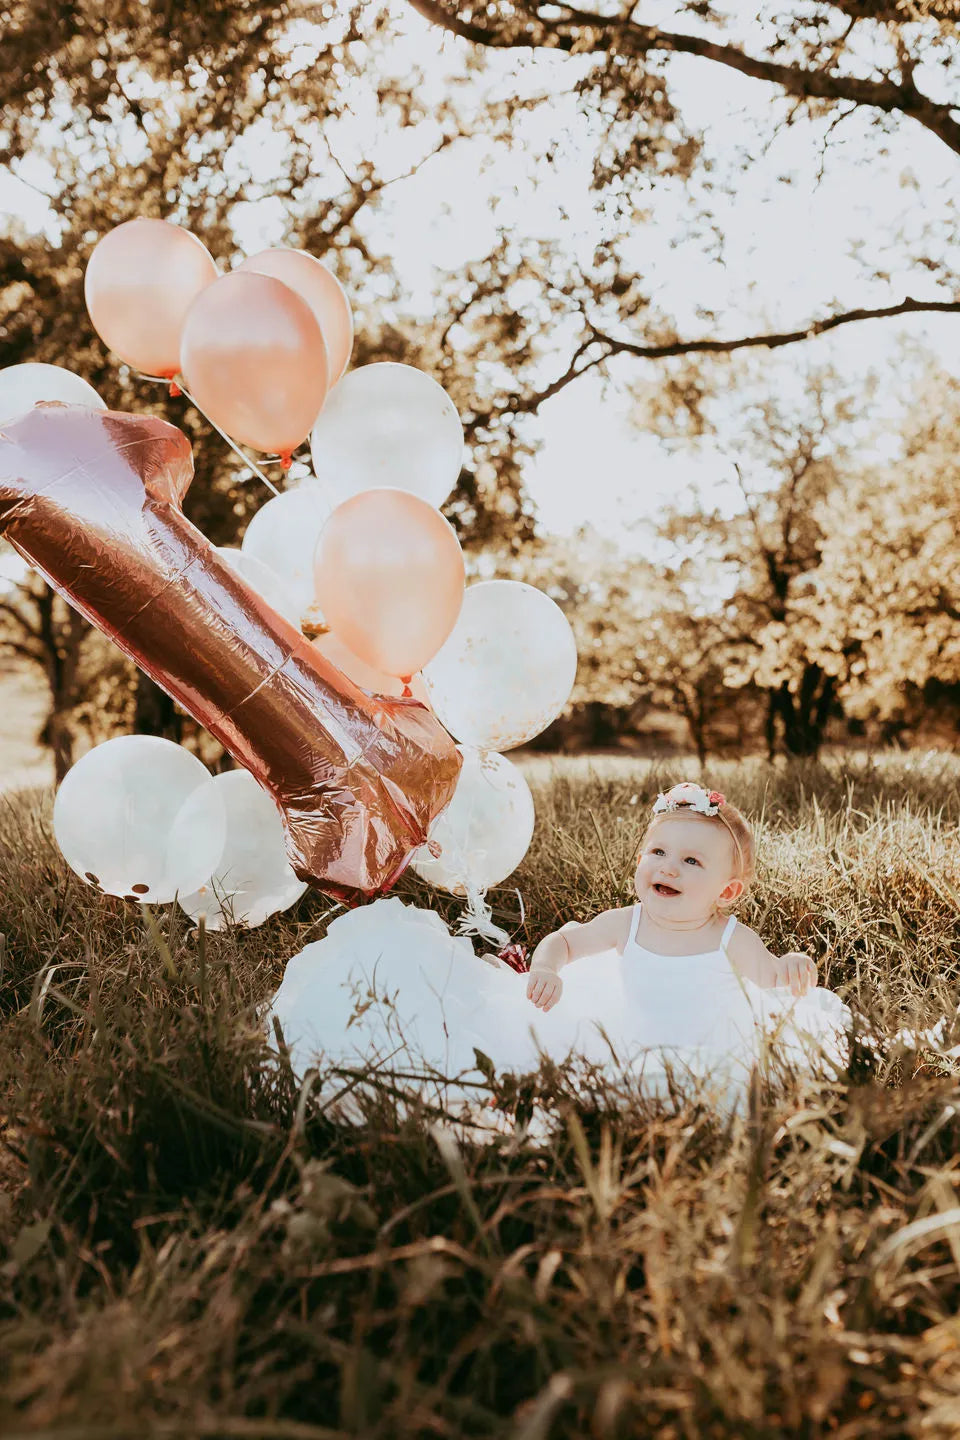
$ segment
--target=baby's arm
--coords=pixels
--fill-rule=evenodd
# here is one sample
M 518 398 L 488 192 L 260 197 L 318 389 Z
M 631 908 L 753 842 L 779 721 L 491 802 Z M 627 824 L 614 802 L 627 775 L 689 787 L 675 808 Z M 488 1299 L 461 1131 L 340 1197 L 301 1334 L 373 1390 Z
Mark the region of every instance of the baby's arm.
M 632 908 L 619 908 L 603 912 L 586 923 L 569 922 L 558 931 L 547 935 L 537 946 L 532 957 L 526 994 L 537 1007 L 549 1011 L 561 997 L 563 986 L 558 971 L 570 962 L 614 948 L 622 954 L 629 932 Z
M 759 936 L 748 927 L 738 922 L 728 946 L 728 955 L 732 968 L 741 976 L 749 979 L 762 988 L 789 987 L 794 996 L 804 995 L 810 987 L 816 987 L 818 980 L 816 965 L 807 955 L 800 952 L 789 952 L 781 957 L 776 956 L 766 948 Z

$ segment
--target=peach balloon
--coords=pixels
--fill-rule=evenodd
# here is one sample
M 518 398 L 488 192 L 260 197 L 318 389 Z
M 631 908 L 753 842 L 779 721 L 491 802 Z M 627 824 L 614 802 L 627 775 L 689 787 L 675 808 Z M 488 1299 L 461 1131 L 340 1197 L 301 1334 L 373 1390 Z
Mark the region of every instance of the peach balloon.
M 89 257 L 84 280 L 85 300 L 92 324 L 103 342 L 125 362 L 145 373 L 171 378 L 179 371 L 181 333 L 186 313 L 198 295 L 218 277 L 215 261 L 200 240 L 183 228 L 164 220 L 142 217 L 121 224 L 102 237 Z
M 347 367 L 353 347 L 354 334 L 352 313 L 346 293 L 338 280 L 322 262 L 308 252 L 282 247 L 265 250 L 244 260 L 237 269 L 268 275 L 286 284 L 303 298 L 311 308 L 321 328 L 328 355 L 329 381 L 331 387 L 340 379 Z
M 459 541 L 448 521 L 428 502 L 403 490 L 383 488 L 363 491 L 342 503 L 332 513 L 320 535 L 315 556 L 315 591 L 317 601 L 333 631 L 354 655 L 377 670 L 405 679 L 417 673 L 436 653 L 455 625 L 463 600 L 465 578 L 464 561 Z
M 370 694 L 401 696 L 405 683 L 399 678 L 375 669 L 354 655 L 332 630 L 315 638 L 313 644 L 320 653 L 343 674 Z M 420 675 L 416 673 L 410 680 L 409 685 L 411 696 L 431 710 L 425 683 Z
M 286 465 L 294 449 L 307 437 L 323 405 L 328 387 L 327 356 L 320 327 L 308 304 L 283 282 L 257 273 L 235 271 L 218 279 L 199 295 L 186 316 L 181 343 L 181 368 L 186 386 L 200 409 L 233 439 L 264 452 L 279 454 Z

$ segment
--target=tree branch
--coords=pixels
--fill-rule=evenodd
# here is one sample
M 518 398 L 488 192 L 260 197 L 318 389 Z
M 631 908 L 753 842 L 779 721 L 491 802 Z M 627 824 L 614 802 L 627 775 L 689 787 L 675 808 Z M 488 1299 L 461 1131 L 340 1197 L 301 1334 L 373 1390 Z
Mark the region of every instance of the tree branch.
M 19 656 L 37 665 L 44 667 L 46 663 L 44 655 L 27 644 L 4 637 L 0 637 L 0 652 Z
M 654 345 L 620 340 L 605 334 L 591 325 L 591 336 L 579 345 L 564 373 L 544 389 L 517 400 L 510 408 L 534 415 L 543 403 L 600 363 L 623 353 L 642 359 L 659 359 L 692 354 L 729 354 L 748 348 L 778 348 L 816 337 L 848 324 L 869 320 L 890 318 L 909 313 L 960 313 L 960 301 L 919 301 L 908 297 L 895 305 L 846 311 L 811 323 L 803 329 L 724 339 L 681 340 Z M 593 343 L 605 347 L 595 357 L 578 367 L 576 362 Z
M 35 602 L 35 597 L 29 594 L 13 595 L 13 597 L 0 596 L 0 615 L 5 616 L 16 622 L 29 637 L 38 637 L 38 629 L 36 624 L 31 622 L 31 618 L 21 607 L 22 600 Z
M 642 358 L 661 358 L 692 353 L 728 353 L 747 348 L 777 348 L 819 336 L 847 324 L 868 320 L 892 318 L 902 314 L 927 312 L 960 313 L 960 301 L 919 301 L 909 297 L 892 306 L 849 310 L 811 323 L 802 329 L 730 339 L 679 341 L 653 346 L 615 339 L 595 330 L 595 339 L 608 346 L 608 356 L 625 353 Z
M 930 130 L 956 153 L 960 153 L 960 124 L 954 119 L 952 106 L 936 103 L 916 90 L 908 75 L 904 83 L 843 75 L 827 69 L 812 69 L 750 55 L 732 45 L 719 43 L 702 36 L 680 34 L 637 23 L 626 17 L 611 17 L 565 6 L 560 18 L 546 18 L 540 13 L 531 14 L 526 28 L 510 25 L 481 25 L 460 19 L 459 6 L 446 0 L 407 0 L 410 5 L 427 20 L 479 46 L 490 48 L 552 49 L 580 53 L 616 53 L 638 56 L 656 52 L 694 55 L 728 67 L 748 77 L 779 85 L 785 92 L 806 99 L 846 100 L 881 111 L 906 115 Z
M 438 145 L 410 168 L 401 174 L 376 180 L 367 180 L 367 188 L 363 189 L 364 182 L 351 177 L 333 150 L 326 136 L 324 138 L 328 152 L 339 170 L 355 193 L 352 200 L 342 208 L 335 223 L 322 232 L 327 239 L 337 238 L 353 222 L 361 209 L 390 186 L 415 176 L 427 162 L 441 154 L 457 140 L 465 137 L 460 133 L 444 135 Z
M 593 339 L 586 339 L 575 351 L 566 371 L 560 377 L 530 399 L 531 403 L 521 403 L 512 408 L 536 413 L 541 405 L 558 393 L 574 380 L 578 379 L 608 356 L 602 354 L 578 367 L 578 361 L 593 342 Z

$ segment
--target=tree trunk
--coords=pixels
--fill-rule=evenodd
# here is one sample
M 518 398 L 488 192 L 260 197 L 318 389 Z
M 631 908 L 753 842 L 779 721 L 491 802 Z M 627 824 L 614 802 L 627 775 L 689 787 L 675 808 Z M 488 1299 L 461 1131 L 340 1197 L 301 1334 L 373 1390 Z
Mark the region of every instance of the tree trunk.
M 701 770 L 705 767 L 708 753 L 707 736 L 706 708 L 702 695 L 696 691 L 691 697 L 681 690 L 680 697 L 681 705 L 688 727 L 693 747 L 696 752 Z
M 836 697 L 837 680 L 834 675 L 825 675 L 820 696 L 815 706 L 814 721 L 822 741 Z
M 45 585 L 36 600 L 39 617 L 39 635 L 46 654 L 45 670 L 50 691 L 50 708 L 38 739 L 52 750 L 56 784 L 60 783 L 72 765 L 74 738 L 70 714 L 75 698 L 75 682 L 80 649 L 88 625 L 73 610 L 67 610 L 64 624 L 58 624 L 55 608 L 58 599 L 52 589 Z
M 701 772 L 703 771 L 706 765 L 708 753 L 702 727 L 698 727 L 697 734 L 695 738 L 698 761 Z
M 771 711 L 768 714 L 768 747 L 770 742 L 770 720 L 778 714 L 782 720 L 784 745 L 788 754 L 816 759 L 822 745 L 825 728 L 835 696 L 836 678 L 825 674 L 817 664 L 809 664 L 805 669 L 797 696 L 792 695 L 785 681 L 771 696 Z
M 694 718 L 690 720 L 690 729 L 700 768 L 702 774 L 707 762 L 708 752 L 706 729 L 706 723 L 701 709 L 698 705 Z
M 52 750 L 54 763 L 55 782 L 58 786 L 73 764 L 73 749 L 74 739 L 68 717 L 62 713 L 51 712 L 44 728 L 48 738 L 47 742 Z
M 897 718 L 881 721 L 879 725 L 878 740 L 879 746 L 904 749 L 904 735 L 909 729 L 909 724 L 902 718 Z
M 181 744 L 183 732 L 183 718 L 176 710 L 173 700 L 142 671 L 138 669 L 134 729 L 134 733 L 155 735 Z
M 768 763 L 772 763 L 775 757 L 776 749 L 776 723 L 777 705 L 775 692 L 768 692 L 767 696 L 765 724 L 765 733 Z

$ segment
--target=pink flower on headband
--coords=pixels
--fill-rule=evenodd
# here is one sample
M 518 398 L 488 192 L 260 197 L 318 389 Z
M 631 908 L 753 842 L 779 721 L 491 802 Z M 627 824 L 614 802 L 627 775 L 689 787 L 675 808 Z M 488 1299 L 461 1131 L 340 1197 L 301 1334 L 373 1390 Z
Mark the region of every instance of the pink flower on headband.
M 711 791 L 709 794 L 709 802 L 712 804 L 721 805 L 725 803 L 725 797 L 720 791 Z

